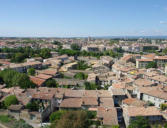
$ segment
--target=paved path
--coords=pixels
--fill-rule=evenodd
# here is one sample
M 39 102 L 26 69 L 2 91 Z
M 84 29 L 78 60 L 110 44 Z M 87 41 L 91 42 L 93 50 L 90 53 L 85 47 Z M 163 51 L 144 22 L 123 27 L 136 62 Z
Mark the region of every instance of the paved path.
M 9 128 L 4 125 L 0 123 L 0 128 Z

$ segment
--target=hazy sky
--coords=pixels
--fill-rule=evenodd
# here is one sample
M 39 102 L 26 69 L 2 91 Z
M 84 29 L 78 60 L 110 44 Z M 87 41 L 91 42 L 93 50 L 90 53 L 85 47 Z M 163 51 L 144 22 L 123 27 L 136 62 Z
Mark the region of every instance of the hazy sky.
M 74 36 L 117 36 L 140 35 L 167 35 L 167 0 L 0 0 L 0 36 L 44 36 L 53 37 L 63 36 L 67 37 Z

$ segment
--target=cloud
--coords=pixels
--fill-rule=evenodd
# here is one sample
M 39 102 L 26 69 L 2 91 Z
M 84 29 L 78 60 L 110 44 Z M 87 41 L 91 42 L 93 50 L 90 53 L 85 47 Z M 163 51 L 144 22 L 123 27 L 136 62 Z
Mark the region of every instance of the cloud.
M 160 24 L 167 24 L 167 21 L 160 21 Z

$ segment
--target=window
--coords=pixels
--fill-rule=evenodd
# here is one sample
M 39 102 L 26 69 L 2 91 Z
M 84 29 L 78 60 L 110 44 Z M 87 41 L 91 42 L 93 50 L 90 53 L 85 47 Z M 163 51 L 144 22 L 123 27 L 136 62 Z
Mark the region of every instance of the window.
M 148 96 L 148 100 L 149 99 L 152 97 Z

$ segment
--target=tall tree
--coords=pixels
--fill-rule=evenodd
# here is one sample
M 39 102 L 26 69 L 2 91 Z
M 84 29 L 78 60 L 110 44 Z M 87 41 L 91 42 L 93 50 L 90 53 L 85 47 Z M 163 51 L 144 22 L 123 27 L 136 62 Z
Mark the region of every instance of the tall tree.
M 51 57 L 51 54 L 49 49 L 45 48 L 40 51 L 40 56 L 45 59 Z
M 148 120 L 143 117 L 137 117 L 137 118 L 131 121 L 129 126 L 127 127 L 130 128 L 151 128 L 151 127 L 148 122 Z
M 51 128 L 87 128 L 89 127 L 88 122 L 88 120 L 86 112 L 82 111 L 70 111 L 66 113 L 59 119 L 61 120 L 59 120 L 54 123 L 52 123 Z
M 71 44 L 71 49 L 74 50 L 79 51 L 80 50 L 80 46 L 77 44 Z

